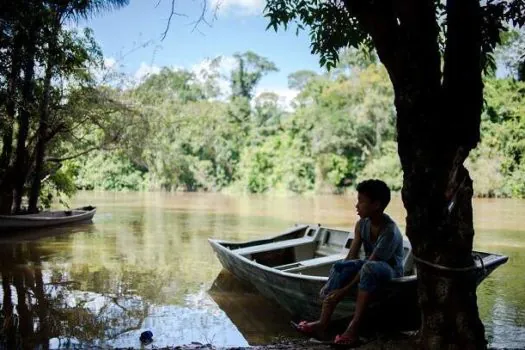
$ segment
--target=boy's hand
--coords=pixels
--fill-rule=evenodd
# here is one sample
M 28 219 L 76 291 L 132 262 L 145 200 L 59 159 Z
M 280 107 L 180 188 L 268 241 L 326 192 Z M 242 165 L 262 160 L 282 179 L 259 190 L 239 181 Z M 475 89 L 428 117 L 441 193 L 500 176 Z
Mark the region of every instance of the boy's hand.
M 321 289 L 319 293 L 319 297 L 322 298 L 324 297 L 325 292 L 327 288 L 327 284 L 325 284 Z

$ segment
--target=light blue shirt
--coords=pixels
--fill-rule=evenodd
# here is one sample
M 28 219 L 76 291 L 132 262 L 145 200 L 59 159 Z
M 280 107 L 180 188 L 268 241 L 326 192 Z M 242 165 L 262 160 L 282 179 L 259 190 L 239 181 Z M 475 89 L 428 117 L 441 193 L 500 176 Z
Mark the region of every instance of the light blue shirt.
M 400 231 L 395 222 L 387 215 L 384 213 L 385 224 L 381 231 L 374 245 L 372 242 L 370 233 L 371 223 L 370 218 L 364 218 L 359 221 L 359 228 L 366 256 L 368 259 L 374 252 L 376 259 L 387 262 L 394 270 L 398 278 L 403 275 L 403 239 Z

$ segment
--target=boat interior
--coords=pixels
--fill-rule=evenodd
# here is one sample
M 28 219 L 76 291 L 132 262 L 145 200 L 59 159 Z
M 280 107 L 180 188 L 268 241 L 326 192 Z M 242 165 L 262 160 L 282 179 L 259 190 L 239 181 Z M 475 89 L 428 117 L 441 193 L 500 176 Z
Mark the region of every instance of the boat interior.
M 229 245 L 228 248 L 234 253 L 256 262 L 285 272 L 316 276 L 327 276 L 333 264 L 346 257 L 353 238 L 349 232 L 320 226 L 305 226 L 290 231 L 273 239 L 248 242 L 250 243 Z M 409 242 L 404 240 L 404 264 L 405 276 L 413 275 L 415 271 Z M 364 250 L 361 248 L 360 256 L 364 259 Z

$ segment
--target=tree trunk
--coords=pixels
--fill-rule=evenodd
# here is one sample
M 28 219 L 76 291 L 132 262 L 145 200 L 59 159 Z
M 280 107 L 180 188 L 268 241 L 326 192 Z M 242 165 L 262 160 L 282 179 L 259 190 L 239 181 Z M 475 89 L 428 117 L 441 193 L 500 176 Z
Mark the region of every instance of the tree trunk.
M 9 117 L 5 124 L 3 125 L 2 130 L 3 133 L 2 138 L 2 152 L 0 156 L 0 176 L 2 176 L 2 180 L 5 177 L 9 167 L 12 153 L 13 131 L 13 120 Z
M 478 142 L 482 102 L 480 5 L 478 0 L 448 0 L 445 63 L 442 76 L 441 71 L 442 58 L 439 47 L 439 28 L 436 16 L 436 2 L 429 0 L 409 0 L 392 2 L 344 0 L 345 4 L 351 13 L 356 15 L 360 23 L 371 37 L 381 62 L 385 65 L 394 87 L 397 116 L 398 150 L 404 174 L 402 197 L 407 212 L 406 233 L 412 245 L 414 255 L 428 263 L 418 262 L 418 293 L 422 316 L 420 336 L 420 349 L 441 349 L 486 348 L 484 329 L 479 317 L 476 301 L 476 282 L 474 277 L 465 273 L 450 272 L 444 273 L 428 264 L 437 264 L 452 268 L 473 266 L 472 245 L 474 233 L 472 219 L 472 181 L 462 163 Z M 451 200 L 455 203 L 449 212 Z
M 22 99 L 18 115 L 19 125 L 15 165 L 14 202 L 14 206 L 13 211 L 16 213 L 20 211 L 25 184 L 30 165 L 26 143 L 29 132 L 29 125 L 32 111 L 34 108 L 34 72 L 36 49 L 37 32 L 39 27 L 34 19 L 27 31 L 27 37 L 24 46 L 25 50 L 24 55 L 24 77 L 22 89 Z
M 461 167 L 458 172 L 462 182 L 456 189 L 442 191 L 423 192 L 419 195 L 408 194 L 406 188 L 414 188 L 415 181 L 418 188 L 424 174 L 415 172 L 405 177 L 403 200 L 412 209 L 408 211 L 406 233 L 413 244 L 414 254 L 419 258 L 432 263 L 448 267 L 468 267 L 474 264 L 471 253 L 474 234 L 472 216 L 472 182 L 465 168 Z M 425 263 L 417 263 L 418 273 L 418 293 L 422 316 L 422 327 L 420 333 L 420 345 L 426 349 L 481 349 L 486 348 L 484 328 L 479 318 L 476 293 L 476 277 L 472 272 L 461 272 L 441 271 Z M 441 181 L 429 181 L 426 185 L 439 189 Z M 448 198 L 453 201 L 452 210 L 448 211 Z M 453 190 L 457 191 L 449 198 Z
M 2 157 L 6 156 L 5 159 L 2 159 L 1 164 L 3 171 L 1 175 L 0 182 L 0 215 L 6 215 L 11 214 L 11 210 L 13 202 L 13 191 L 12 170 L 10 162 L 11 158 L 12 150 L 13 133 L 13 129 L 11 125 L 8 125 L 4 131 Z M 5 145 L 9 142 L 9 146 Z
M 49 108 L 51 88 L 51 81 L 55 64 L 55 54 L 58 37 L 58 32 L 60 28 L 60 24 L 58 21 L 51 29 L 51 35 L 49 41 L 49 45 L 43 90 L 43 95 L 40 107 L 40 116 L 38 132 L 38 137 L 36 149 L 36 154 L 34 174 L 29 197 L 28 211 L 35 214 L 38 210 L 37 206 L 40 193 L 44 159 L 45 155 L 48 132 Z
M 49 110 L 49 104 L 52 73 L 52 62 L 48 62 L 48 66 L 46 70 L 44 82 L 43 97 L 41 104 L 40 118 L 38 132 L 38 139 L 36 147 L 36 155 L 34 173 L 32 184 L 30 190 L 28 209 L 29 213 L 34 213 L 38 212 L 37 206 L 40 193 L 43 167 L 48 128 Z
M 13 149 L 12 145 L 13 141 L 13 125 L 16 120 L 16 104 L 17 88 L 19 81 L 20 69 L 21 35 L 18 31 L 14 36 L 10 62 L 10 73 L 8 78 L 6 102 L 6 123 L 2 140 L 3 144 L 2 149 L 2 154 L 0 160 L 0 166 L 3 171 L 0 181 L 0 214 L 10 214 L 12 209 L 13 199 L 13 177 L 12 158 Z

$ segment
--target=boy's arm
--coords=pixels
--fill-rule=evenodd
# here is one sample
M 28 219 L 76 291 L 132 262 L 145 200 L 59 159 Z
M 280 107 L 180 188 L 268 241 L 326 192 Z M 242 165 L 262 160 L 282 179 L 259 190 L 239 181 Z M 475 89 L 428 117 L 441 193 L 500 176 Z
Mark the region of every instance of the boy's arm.
M 358 221 L 355 226 L 354 233 L 354 238 L 352 241 L 349 251 L 345 260 L 350 260 L 357 259 L 359 255 L 359 251 L 361 247 L 362 241 L 360 230 L 360 221 Z
M 348 294 L 350 290 L 354 284 L 359 283 L 360 279 L 360 272 L 358 272 L 352 280 L 347 284 L 343 287 L 334 291 L 326 297 L 325 301 L 332 302 L 330 301 L 338 302 L 347 294 Z

